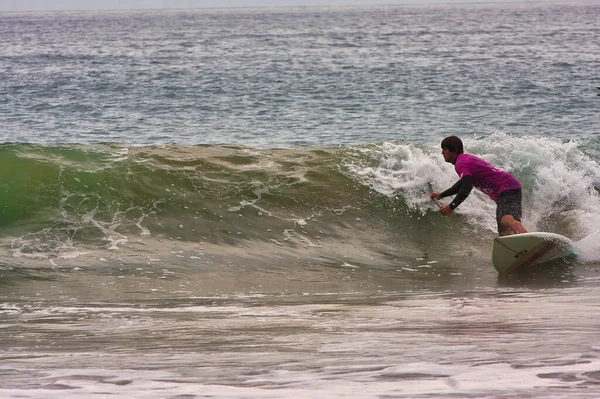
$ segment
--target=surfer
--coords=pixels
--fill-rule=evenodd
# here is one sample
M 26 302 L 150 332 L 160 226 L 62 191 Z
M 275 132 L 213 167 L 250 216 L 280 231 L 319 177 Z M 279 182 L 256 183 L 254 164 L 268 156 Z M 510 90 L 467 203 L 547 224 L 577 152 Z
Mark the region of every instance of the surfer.
M 431 192 L 430 198 L 438 200 L 447 196 L 456 195 L 450 204 L 440 206 L 439 213 L 444 216 L 450 215 L 469 195 L 473 187 L 478 189 L 490 197 L 497 205 L 496 217 L 500 236 L 523 233 L 528 233 L 520 221 L 522 210 L 522 195 L 520 182 L 510 174 L 494 167 L 484 160 L 473 155 L 463 153 L 463 142 L 457 136 L 448 136 L 441 142 L 442 154 L 446 162 L 453 163 L 460 180 L 451 187 L 442 192 Z

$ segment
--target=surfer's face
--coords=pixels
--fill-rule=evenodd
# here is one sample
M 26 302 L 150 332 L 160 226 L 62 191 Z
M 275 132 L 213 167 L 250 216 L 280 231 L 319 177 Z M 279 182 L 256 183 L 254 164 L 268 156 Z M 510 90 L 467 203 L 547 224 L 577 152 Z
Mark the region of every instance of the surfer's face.
M 442 154 L 446 162 L 453 163 L 455 162 L 457 156 L 457 152 L 453 152 L 446 148 L 442 148 Z

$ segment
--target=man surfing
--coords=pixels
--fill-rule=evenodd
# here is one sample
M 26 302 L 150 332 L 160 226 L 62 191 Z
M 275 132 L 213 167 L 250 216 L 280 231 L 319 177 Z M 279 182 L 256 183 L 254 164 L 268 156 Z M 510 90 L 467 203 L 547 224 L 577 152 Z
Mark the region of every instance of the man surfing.
M 460 180 L 451 187 L 441 193 L 432 191 L 429 198 L 438 199 L 457 194 L 449 205 L 441 205 L 439 213 L 444 216 L 450 215 L 468 196 L 474 187 L 489 196 L 497 205 L 496 217 L 500 236 L 524 233 L 528 232 L 520 222 L 522 211 L 522 194 L 520 182 L 511 175 L 494 167 L 484 160 L 473 155 L 463 153 L 463 142 L 457 136 L 448 136 L 441 142 L 442 154 L 446 162 L 453 163 Z

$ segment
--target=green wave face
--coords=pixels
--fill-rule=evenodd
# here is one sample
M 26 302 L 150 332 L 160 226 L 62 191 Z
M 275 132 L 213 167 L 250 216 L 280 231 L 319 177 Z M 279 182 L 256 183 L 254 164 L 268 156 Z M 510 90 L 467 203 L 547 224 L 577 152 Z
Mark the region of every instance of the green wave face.
M 281 243 L 295 229 L 307 229 L 309 224 L 323 236 L 333 236 L 355 224 L 360 216 L 373 211 L 373 198 L 369 188 L 353 180 L 343 169 L 344 152 L 334 149 L 257 150 L 234 147 L 184 147 L 180 146 L 125 148 L 111 145 L 48 147 L 12 144 L 1 147 L 3 206 L 0 218 L 3 236 L 19 254 L 34 257 L 53 257 L 78 249 L 116 249 L 131 240 L 174 239 L 184 242 L 205 242 L 229 246 L 251 241 Z M 389 200 L 379 197 L 383 204 Z

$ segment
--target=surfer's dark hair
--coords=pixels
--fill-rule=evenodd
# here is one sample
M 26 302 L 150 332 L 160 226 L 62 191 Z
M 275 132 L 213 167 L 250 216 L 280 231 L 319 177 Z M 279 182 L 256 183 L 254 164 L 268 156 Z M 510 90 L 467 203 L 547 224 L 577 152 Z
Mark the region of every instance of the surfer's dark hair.
M 449 136 L 442 140 L 441 145 L 441 149 L 446 149 L 452 152 L 456 152 L 457 154 L 461 154 L 464 152 L 463 148 L 463 144 L 461 140 L 461 139 L 456 136 Z

